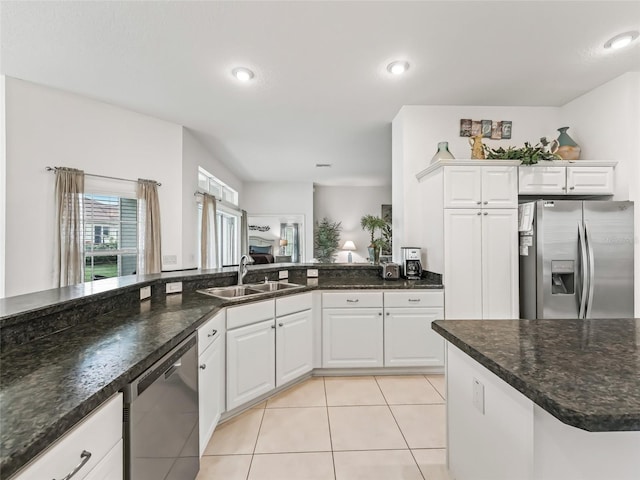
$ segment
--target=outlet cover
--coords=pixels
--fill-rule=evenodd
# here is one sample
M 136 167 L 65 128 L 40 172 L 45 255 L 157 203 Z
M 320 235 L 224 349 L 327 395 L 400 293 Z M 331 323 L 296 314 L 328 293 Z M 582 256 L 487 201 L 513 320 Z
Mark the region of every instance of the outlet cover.
M 151 295 L 151 286 L 148 286 L 140 288 L 140 300 L 144 300 L 150 297 Z
M 176 265 L 177 263 L 177 256 L 175 255 L 164 255 L 162 258 L 162 263 L 165 265 Z
M 318 269 L 307 269 L 307 277 L 310 278 L 318 278 Z
M 288 270 L 281 270 L 283 271 L 279 271 L 279 279 L 288 279 Z
M 166 292 L 167 294 L 174 293 L 178 293 L 182 292 L 182 282 L 168 282 L 170 283 L 166 283 Z
M 480 381 L 473 377 L 472 396 L 472 403 L 480 413 L 484 415 L 485 411 L 484 406 L 484 385 Z

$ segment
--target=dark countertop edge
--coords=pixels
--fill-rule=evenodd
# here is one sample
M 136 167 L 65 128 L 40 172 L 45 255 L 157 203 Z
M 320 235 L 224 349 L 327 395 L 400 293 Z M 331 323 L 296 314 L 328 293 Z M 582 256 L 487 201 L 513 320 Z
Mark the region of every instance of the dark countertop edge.
M 41 453 L 53 444 L 51 438 L 58 440 L 110 397 L 116 393 L 123 390 L 128 383 L 136 378 L 192 333 L 205 322 L 219 311 L 226 308 L 268 299 L 325 289 L 385 289 L 380 285 L 362 286 L 338 284 L 330 286 L 318 285 L 305 286 L 289 290 L 284 290 L 231 300 L 225 300 L 195 321 L 187 328 L 157 349 L 143 360 L 134 365 L 124 374 L 114 379 L 66 414 L 56 422 L 40 432 L 34 441 L 4 463 L 0 463 L 0 472 L 1 478 L 9 478 L 24 468 Z M 403 289 L 437 289 L 443 286 L 417 285 L 409 287 Z M 402 289 L 403 281 L 395 284 L 394 289 Z M 96 296 L 90 299 L 97 300 Z
M 547 395 L 532 386 L 525 380 L 495 362 L 447 330 L 439 324 L 447 320 L 437 320 L 432 323 L 432 329 L 444 338 L 525 396 L 563 423 L 589 432 L 607 432 L 640 431 L 640 418 L 636 415 L 592 415 L 563 407 Z

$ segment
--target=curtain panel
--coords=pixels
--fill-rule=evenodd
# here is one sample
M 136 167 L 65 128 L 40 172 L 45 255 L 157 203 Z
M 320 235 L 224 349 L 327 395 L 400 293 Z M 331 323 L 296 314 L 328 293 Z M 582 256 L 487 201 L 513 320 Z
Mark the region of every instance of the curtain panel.
M 217 202 L 215 197 L 206 193 L 202 193 L 202 200 L 201 236 L 200 246 L 201 248 L 200 255 L 200 265 L 201 269 L 209 269 L 217 267 Z
M 248 216 L 246 211 L 242 209 L 241 213 L 240 234 L 240 256 L 245 255 L 249 255 L 248 222 Z
M 138 272 L 142 274 L 156 273 L 160 273 L 162 268 L 161 249 L 161 233 L 160 212 L 157 181 L 152 180 L 138 179 L 138 200 L 141 228 L 139 234 L 139 248 L 141 253 L 138 257 Z
M 55 262 L 54 271 L 57 286 L 62 287 L 83 282 L 84 270 L 83 214 L 82 203 L 84 192 L 84 171 L 75 169 L 58 167 L 55 171 L 56 176 L 55 185 L 56 225 L 55 248 Z

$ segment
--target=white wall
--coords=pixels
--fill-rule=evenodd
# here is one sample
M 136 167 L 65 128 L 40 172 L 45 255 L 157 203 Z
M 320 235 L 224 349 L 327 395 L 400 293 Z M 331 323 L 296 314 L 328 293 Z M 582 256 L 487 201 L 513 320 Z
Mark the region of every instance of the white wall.
M 370 233 L 361 229 L 360 220 L 363 215 L 369 214 L 381 217 L 381 204 L 391 204 L 391 186 L 369 187 L 345 187 L 316 185 L 314 196 L 314 221 L 319 221 L 325 217 L 332 221 L 338 221 L 342 223 L 342 229 L 340 239 L 340 247 L 348 240 L 352 240 L 357 248 L 352 254 L 354 263 L 366 263 L 368 256 L 367 248 L 370 243 Z M 339 251 L 335 262 L 342 263 L 347 261 L 348 251 Z
M 449 141 L 449 149 L 456 159 L 470 158 L 471 154 L 468 138 L 459 136 L 460 119 L 472 119 L 513 120 L 512 138 L 508 140 L 496 140 L 484 139 L 484 143 L 493 148 L 500 146 L 522 146 L 525 141 L 536 144 L 542 136 L 558 137 L 555 129 L 559 126 L 559 112 L 557 107 L 424 106 L 403 106 L 393 121 L 393 157 L 392 178 L 394 218 L 394 259 L 399 260 L 399 247 L 404 246 L 421 246 L 420 232 L 423 228 L 417 228 L 416 223 L 421 221 L 422 211 L 429 205 L 421 205 L 416 174 L 426 168 L 437 149 L 437 142 Z M 402 224 L 396 224 L 396 219 L 402 220 Z M 401 141 L 402 147 L 396 144 Z M 443 228 L 439 225 L 432 228 Z
M 313 252 L 313 184 L 309 182 L 245 182 L 242 197 L 240 201 L 242 208 L 246 210 L 249 216 L 258 215 L 264 215 L 287 216 L 300 215 L 304 216 L 304 255 L 303 262 L 310 260 Z
M 581 147 L 581 158 L 588 159 L 617 160 L 618 164 L 616 168 L 616 192 L 614 199 L 635 201 L 635 312 L 637 317 L 640 313 L 640 251 L 638 250 L 640 234 L 640 169 L 637 165 L 640 161 L 640 72 L 631 72 L 623 75 L 587 93 L 560 108 L 560 119 L 563 124 L 571 127 L 568 132 Z
M 162 217 L 162 255 L 176 255 L 177 264 L 165 266 L 171 269 L 180 268 L 182 264 L 182 221 L 181 182 L 182 130 L 180 126 L 76 95 L 12 78 L 6 78 L 6 143 L 7 155 L 5 294 L 10 296 L 54 287 L 53 269 L 54 247 L 54 174 L 45 171 L 45 166 L 63 166 L 83 169 L 87 173 L 136 179 L 140 177 L 154 179 L 162 183 L 159 192 Z
M 207 149 L 200 143 L 188 129 L 182 127 L 182 248 L 183 268 L 199 268 L 198 261 L 199 255 L 198 248 L 199 242 L 197 237 L 198 227 L 197 200 L 194 194 L 198 189 L 198 168 L 201 167 L 234 189 L 239 193 L 240 204 L 242 204 L 243 192 L 243 182 L 222 163 L 211 155 Z
M 5 297 L 5 237 L 6 195 L 6 145 L 5 122 L 5 76 L 0 74 L 0 298 Z

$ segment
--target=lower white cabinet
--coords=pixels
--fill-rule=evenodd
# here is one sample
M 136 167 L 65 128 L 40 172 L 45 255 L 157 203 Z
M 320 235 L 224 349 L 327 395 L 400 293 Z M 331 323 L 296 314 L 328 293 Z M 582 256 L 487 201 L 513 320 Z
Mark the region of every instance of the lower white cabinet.
M 200 455 L 201 457 L 210 439 L 225 408 L 226 387 L 225 382 L 225 317 L 224 312 L 220 312 L 198 329 L 199 347 L 198 365 L 199 424 L 199 435 Z M 199 348 L 204 345 L 204 349 Z
M 431 324 L 434 320 L 443 319 L 444 313 L 442 308 L 385 308 L 384 325 L 384 367 L 424 366 L 444 366 L 444 340 L 431 329 Z
M 276 388 L 311 371 L 313 367 L 313 348 L 312 311 L 308 309 L 303 311 L 283 316 L 277 318 L 276 339 Z
M 227 331 L 227 411 L 235 408 L 275 388 L 275 318 L 269 320 Z
M 123 406 L 123 398 L 122 393 L 118 393 L 104 403 L 58 440 L 17 475 L 13 480 L 40 480 L 53 478 L 58 479 L 68 478 L 75 469 L 73 480 L 123 480 L 122 424 Z
M 383 324 L 382 307 L 376 308 L 333 308 L 323 309 L 323 368 L 348 367 L 383 367 Z

